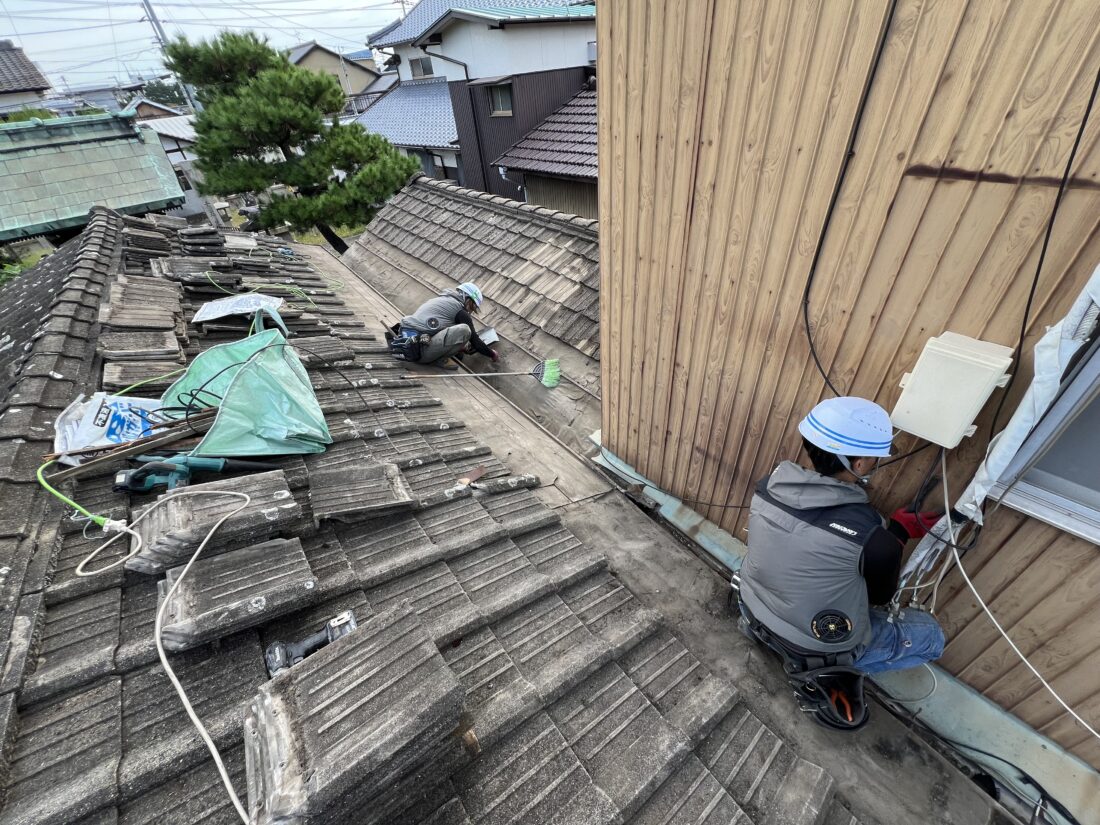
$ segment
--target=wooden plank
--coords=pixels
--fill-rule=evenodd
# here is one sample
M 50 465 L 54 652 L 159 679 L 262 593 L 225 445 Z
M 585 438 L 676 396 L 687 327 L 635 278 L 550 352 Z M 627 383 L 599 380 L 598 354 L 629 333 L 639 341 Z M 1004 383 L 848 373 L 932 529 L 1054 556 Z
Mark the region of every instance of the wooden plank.
M 712 377 L 717 366 L 715 330 L 723 307 L 732 300 L 738 278 L 725 262 L 730 249 L 729 236 L 736 231 L 732 217 L 733 193 L 743 172 L 746 113 L 752 98 L 767 6 L 758 0 L 748 0 L 737 6 L 737 29 L 723 103 L 719 134 L 714 138 L 716 161 L 723 160 L 716 178 L 700 177 L 696 185 L 702 188 L 714 188 L 714 210 L 709 233 L 689 238 L 690 249 L 703 255 L 700 268 L 692 271 L 694 294 L 686 292 L 682 306 L 694 308 L 687 322 L 680 324 L 676 355 L 686 362 L 678 371 L 680 383 L 673 384 L 674 397 L 664 460 L 667 488 L 681 496 L 694 497 L 686 486 L 688 470 L 702 462 L 709 444 L 695 437 L 700 415 L 714 404 Z M 719 8 L 718 22 L 732 14 L 732 7 Z M 715 102 L 714 97 L 707 96 L 708 105 Z
M 627 45 L 620 28 L 623 21 L 623 5 L 608 3 L 597 19 L 597 45 L 605 66 L 610 66 L 611 70 L 598 95 L 598 159 L 601 179 L 605 182 L 599 189 L 601 215 L 599 236 L 601 268 L 600 333 L 601 357 L 601 395 L 608 400 L 602 406 L 601 436 L 604 444 L 615 450 L 617 446 L 617 416 L 622 407 L 619 391 L 620 379 L 616 354 L 621 350 L 620 306 L 621 272 L 618 256 L 622 240 L 622 194 L 626 184 L 622 155 L 622 135 L 626 109 L 622 102 L 625 73 L 623 59 Z
M 690 224 L 694 218 L 693 191 L 699 152 L 699 140 L 710 52 L 714 36 L 712 20 L 716 1 L 692 0 L 692 4 L 676 16 L 683 22 L 683 42 L 680 59 L 686 71 L 678 78 L 666 71 L 662 99 L 674 95 L 673 123 L 659 169 L 658 201 L 671 209 L 671 219 L 666 223 L 654 219 L 651 237 L 659 252 L 655 257 L 657 283 L 651 291 L 647 315 L 652 332 L 646 343 L 646 369 L 642 391 L 648 398 L 648 404 L 643 403 L 640 424 L 641 442 L 639 446 L 641 464 L 657 477 L 663 476 L 663 449 L 666 436 L 671 372 L 674 361 L 672 350 L 679 323 L 684 322 L 682 310 L 683 278 L 687 252 L 684 247 Z M 674 323 L 666 322 L 670 310 Z

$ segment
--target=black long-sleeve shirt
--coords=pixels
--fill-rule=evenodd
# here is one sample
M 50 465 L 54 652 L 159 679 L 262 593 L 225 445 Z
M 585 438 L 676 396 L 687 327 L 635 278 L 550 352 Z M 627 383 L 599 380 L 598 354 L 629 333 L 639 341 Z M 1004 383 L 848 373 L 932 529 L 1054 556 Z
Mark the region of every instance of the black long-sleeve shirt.
M 459 310 L 455 317 L 455 324 L 465 324 L 471 329 L 470 344 L 474 351 L 487 357 L 492 357 L 492 351 L 487 345 L 483 343 L 478 335 L 471 315 L 464 308 Z
M 903 527 L 891 518 L 888 528 L 879 528 L 872 533 L 864 547 L 862 562 L 862 573 L 866 583 L 869 603 L 873 605 L 885 604 L 891 600 L 898 587 L 903 549 L 909 537 Z

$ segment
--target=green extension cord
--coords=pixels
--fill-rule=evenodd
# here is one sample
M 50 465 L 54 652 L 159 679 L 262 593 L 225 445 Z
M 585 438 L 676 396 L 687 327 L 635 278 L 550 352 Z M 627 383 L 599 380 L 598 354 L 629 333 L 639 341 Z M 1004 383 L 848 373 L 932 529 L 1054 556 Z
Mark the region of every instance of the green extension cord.
M 49 483 L 44 476 L 44 472 L 47 468 L 56 464 L 56 460 L 50 460 L 39 467 L 36 473 L 37 479 L 41 486 L 61 501 L 78 512 L 86 516 L 94 523 L 101 527 L 105 527 L 108 520 L 106 517 L 94 514 L 53 487 Z

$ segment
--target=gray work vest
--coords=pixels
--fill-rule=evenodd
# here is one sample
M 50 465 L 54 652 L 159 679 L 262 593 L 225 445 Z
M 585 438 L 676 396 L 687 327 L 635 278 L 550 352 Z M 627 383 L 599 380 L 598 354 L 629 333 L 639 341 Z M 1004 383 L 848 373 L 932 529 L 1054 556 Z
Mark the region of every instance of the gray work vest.
M 456 316 L 464 307 L 465 296 L 456 289 L 446 292 L 435 298 L 429 300 L 423 304 L 412 314 L 404 317 L 400 323 L 400 328 L 407 328 L 422 333 L 434 334 L 441 330 L 454 325 Z
M 783 462 L 769 477 L 758 484 L 751 503 L 748 531 L 748 553 L 741 570 L 741 598 L 756 619 L 781 638 L 805 650 L 819 652 L 844 652 L 866 645 L 871 634 L 866 583 L 862 574 L 863 547 L 875 530 L 882 527 L 882 518 L 868 502 L 866 492 L 856 485 L 829 478 L 790 462 Z

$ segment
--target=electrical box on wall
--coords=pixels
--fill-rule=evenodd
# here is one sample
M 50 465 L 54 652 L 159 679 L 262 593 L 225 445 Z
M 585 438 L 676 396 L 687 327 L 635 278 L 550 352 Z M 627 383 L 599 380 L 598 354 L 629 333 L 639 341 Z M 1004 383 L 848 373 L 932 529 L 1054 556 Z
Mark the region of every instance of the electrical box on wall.
M 930 338 L 911 372 L 901 378 L 902 393 L 891 415 L 892 423 L 896 428 L 949 449 L 957 446 L 963 437 L 972 435 L 975 430 L 974 422 L 995 388 L 1006 384 L 1012 360 L 1012 348 L 945 331 L 941 336 Z

